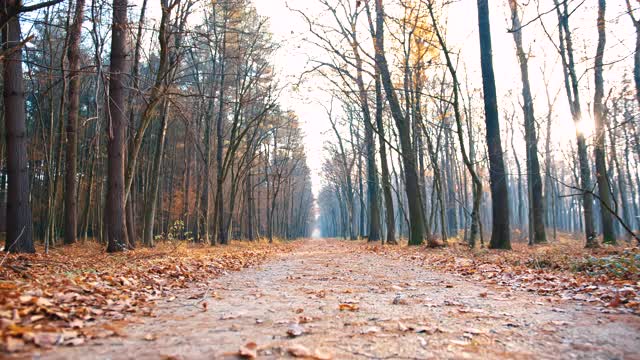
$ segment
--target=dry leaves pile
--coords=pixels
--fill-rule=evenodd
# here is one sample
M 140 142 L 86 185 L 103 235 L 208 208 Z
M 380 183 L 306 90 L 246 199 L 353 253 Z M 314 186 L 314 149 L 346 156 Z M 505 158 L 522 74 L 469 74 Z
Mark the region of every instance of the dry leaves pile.
M 438 249 L 364 245 L 367 250 L 383 255 L 417 262 L 422 266 L 433 270 L 454 273 L 479 281 L 528 291 L 541 295 L 554 295 L 563 299 L 587 302 L 601 307 L 602 312 L 626 311 L 640 315 L 640 249 L 621 246 L 607 246 L 592 250 L 585 250 L 580 240 L 563 237 L 557 242 L 532 247 L 521 243 L 513 244 L 513 251 L 494 251 L 485 249 L 472 251 L 463 244 L 451 244 L 447 247 Z
M 31 255 L 9 255 L 0 268 L 0 351 L 15 352 L 25 350 L 34 345 L 45 348 L 60 345 L 79 345 L 90 339 L 121 335 L 121 327 L 131 315 L 151 316 L 156 301 L 160 299 L 173 299 L 175 291 L 219 275 L 227 271 L 234 271 L 260 263 L 270 256 L 292 250 L 293 244 L 237 243 L 223 247 L 195 246 L 182 243 L 174 244 L 163 244 L 153 249 L 141 249 L 113 255 L 104 254 L 104 247 L 96 243 L 80 244 L 53 250 L 48 256 L 41 252 Z

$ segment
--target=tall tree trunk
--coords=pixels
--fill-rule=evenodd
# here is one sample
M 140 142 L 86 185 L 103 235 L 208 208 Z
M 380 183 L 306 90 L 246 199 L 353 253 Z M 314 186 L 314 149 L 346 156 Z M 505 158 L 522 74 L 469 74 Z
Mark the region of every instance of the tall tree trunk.
M 77 129 L 79 113 L 80 91 L 79 64 L 79 49 L 84 10 L 84 0 L 77 0 L 75 6 L 74 19 L 70 29 L 68 50 L 67 55 L 69 71 L 68 107 L 66 132 L 67 136 L 66 153 L 65 196 L 65 229 L 64 244 L 70 244 L 75 243 L 77 239 L 77 225 L 78 221 L 77 214 L 77 146 L 78 140 L 77 133 Z
M 365 137 L 367 168 L 367 199 L 369 214 L 368 219 L 369 217 L 368 241 L 377 241 L 381 239 L 380 228 L 381 227 L 380 218 L 379 185 L 375 155 L 376 149 L 373 131 L 373 125 L 371 121 L 371 115 L 366 122 L 365 127 Z
M 486 130 L 486 138 L 489 157 L 489 163 L 490 183 L 492 199 L 492 234 L 489 248 L 498 249 L 510 249 L 509 207 L 508 194 L 501 141 L 498 115 L 497 98 L 493 65 L 488 0 L 477 0 L 478 12 L 479 30 L 483 84 Z
M 221 80 L 220 89 L 219 108 L 216 123 L 216 198 L 215 206 L 216 222 L 216 227 L 217 231 L 216 235 L 218 244 L 227 244 L 227 238 L 224 223 L 224 212 L 223 191 L 224 181 L 222 172 L 223 172 L 223 144 L 224 140 L 223 127 L 224 93 L 224 86 L 225 72 L 224 60 L 222 60 L 221 71 Z
M 602 204 L 600 211 L 604 243 L 612 244 L 616 244 L 615 232 L 613 224 L 613 217 L 609 209 L 613 209 L 609 182 L 607 170 L 605 150 L 605 112 L 603 103 L 604 93 L 603 66 L 603 60 L 606 42 L 605 22 L 606 0 L 598 0 L 598 16 L 597 21 L 598 39 L 594 70 L 595 86 L 594 102 L 595 138 L 595 148 L 594 150 L 596 166 L 596 178 L 598 185 L 599 197 Z
M 6 142 L 7 146 L 7 171 L 8 177 L 7 216 L 6 220 L 7 228 L 5 244 L 5 251 L 19 253 L 34 253 L 32 213 L 30 201 L 30 184 L 28 164 L 24 85 L 23 81 L 21 31 L 18 14 L 22 3 L 15 0 L 1 0 L 0 5 L 0 20 L 6 24 L 2 31 L 5 56 L 3 63 L 3 92 Z
M 378 139 L 380 146 L 381 170 L 381 183 L 383 192 L 385 211 L 386 237 L 387 244 L 397 244 L 395 236 L 395 214 L 392 194 L 391 191 L 391 182 L 388 165 L 388 161 L 386 147 L 386 142 L 383 117 L 384 111 L 384 96 L 380 69 L 379 65 L 382 61 L 382 53 L 376 50 L 375 57 L 375 92 L 376 110 L 375 117 Z M 382 49 L 384 45 L 384 23 L 379 21 L 373 22 L 369 5 L 367 3 L 366 7 L 374 48 L 378 49 Z M 372 149 L 375 153 L 375 142 L 371 139 L 373 145 Z M 376 187 L 377 192 L 377 184 L 369 184 Z M 376 176 L 374 180 L 378 181 Z
M 255 236 L 254 233 L 254 202 L 253 185 L 251 169 L 251 165 L 250 164 L 245 179 L 245 195 L 247 198 L 247 240 L 253 241 Z
M 393 245 L 398 243 L 395 237 L 395 213 L 391 188 L 391 182 L 388 165 L 388 161 L 386 147 L 386 143 L 383 119 L 383 97 L 381 80 L 379 73 L 376 76 L 376 122 L 378 137 L 380 145 L 381 171 L 381 177 L 383 193 L 385 205 L 386 235 L 386 243 Z
M 107 252 L 115 252 L 124 250 L 128 243 L 125 215 L 125 193 L 124 182 L 125 162 L 124 158 L 125 154 L 126 139 L 125 132 L 127 125 L 125 110 L 126 91 L 127 87 L 126 81 L 129 71 L 129 48 L 128 35 L 127 0 L 113 0 L 113 16 L 109 82 L 109 95 L 108 99 L 109 115 L 109 123 L 107 127 L 108 149 L 108 185 L 106 207 L 108 235 L 108 243 Z

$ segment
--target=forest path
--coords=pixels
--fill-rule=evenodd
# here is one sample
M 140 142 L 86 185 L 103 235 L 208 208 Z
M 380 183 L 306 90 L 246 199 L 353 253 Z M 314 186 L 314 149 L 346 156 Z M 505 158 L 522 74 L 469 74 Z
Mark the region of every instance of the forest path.
M 640 359 L 640 320 L 637 316 L 602 314 L 592 307 L 574 302 L 552 303 L 545 298 L 520 291 L 473 283 L 455 275 L 427 271 L 405 260 L 397 260 L 367 252 L 352 243 L 321 239 L 304 241 L 292 252 L 259 266 L 213 279 L 209 284 L 186 291 L 173 300 L 160 303 L 153 318 L 147 318 L 126 328 L 127 336 L 100 340 L 75 348 L 60 348 L 41 354 L 44 359 L 232 359 L 245 344 L 255 341 L 259 360 L 287 357 L 291 351 L 301 353 L 308 351 L 314 358 L 355 359 L 503 358 L 508 359 L 578 358 L 601 359 Z

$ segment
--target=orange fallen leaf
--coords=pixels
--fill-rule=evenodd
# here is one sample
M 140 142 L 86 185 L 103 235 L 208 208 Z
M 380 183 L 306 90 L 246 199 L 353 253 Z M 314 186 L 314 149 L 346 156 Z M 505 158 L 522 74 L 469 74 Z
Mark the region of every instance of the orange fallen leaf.
M 341 303 L 343 304 L 339 304 L 339 310 L 342 311 L 355 311 L 359 310 L 359 306 L 357 304 L 349 303 Z
M 241 357 L 249 359 L 253 359 L 257 358 L 257 344 L 254 342 L 250 342 L 239 348 L 238 355 Z

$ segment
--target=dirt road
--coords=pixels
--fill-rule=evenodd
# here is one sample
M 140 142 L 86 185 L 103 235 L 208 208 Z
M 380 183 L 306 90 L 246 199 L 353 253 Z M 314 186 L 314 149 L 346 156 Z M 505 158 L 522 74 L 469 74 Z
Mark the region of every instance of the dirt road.
M 472 283 L 455 275 L 436 273 L 417 268 L 414 264 L 360 251 L 352 244 L 331 240 L 307 240 L 293 252 L 258 267 L 227 275 L 198 286 L 160 304 L 153 318 L 146 318 L 126 328 L 127 336 L 101 340 L 76 348 L 60 348 L 40 354 L 46 359 L 218 359 L 235 358 L 240 348 L 250 342 L 256 343 L 258 359 L 290 357 L 290 351 L 302 354 L 306 351 L 317 358 L 350 359 L 438 359 L 446 358 L 563 359 L 640 359 L 640 320 L 637 316 L 603 314 L 588 305 L 572 302 L 558 302 L 524 292 Z

